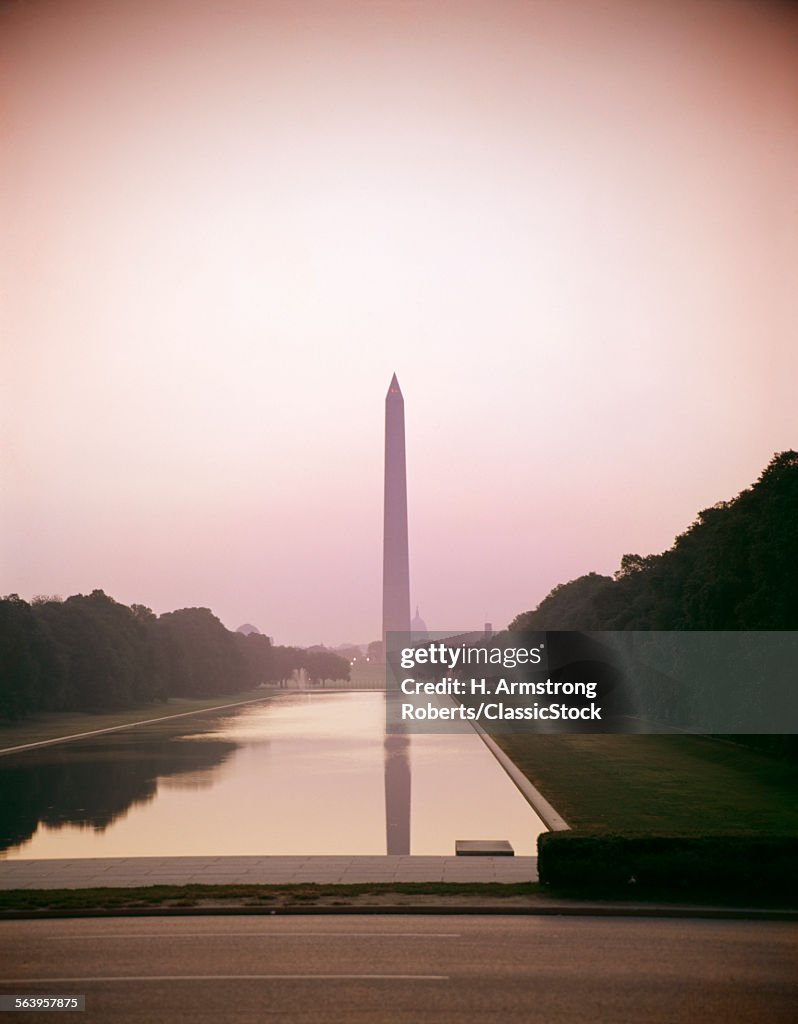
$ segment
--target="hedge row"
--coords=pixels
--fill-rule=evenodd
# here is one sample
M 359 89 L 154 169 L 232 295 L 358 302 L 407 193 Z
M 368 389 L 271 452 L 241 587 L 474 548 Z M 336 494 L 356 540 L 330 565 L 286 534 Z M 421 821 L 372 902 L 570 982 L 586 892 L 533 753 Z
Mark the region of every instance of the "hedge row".
M 697 837 L 615 835 L 600 835 L 575 831 L 542 833 L 538 843 L 540 881 L 559 890 L 601 895 L 668 894 L 675 896 L 713 895 L 738 898 L 776 898 L 785 902 L 798 900 L 798 836 L 775 837 L 732 835 Z

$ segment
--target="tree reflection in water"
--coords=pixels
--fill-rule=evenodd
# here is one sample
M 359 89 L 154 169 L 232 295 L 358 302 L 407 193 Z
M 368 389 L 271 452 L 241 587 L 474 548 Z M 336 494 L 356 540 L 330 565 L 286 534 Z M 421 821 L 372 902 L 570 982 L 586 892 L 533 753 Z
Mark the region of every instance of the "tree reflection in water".
M 138 731 L 114 736 L 50 747 L 3 759 L 0 765 L 0 851 L 27 842 L 41 824 L 56 829 L 70 824 L 102 831 L 126 814 L 131 807 L 152 800 L 157 791 L 159 780 L 219 768 L 238 746 L 234 743 L 216 739 L 192 737 L 190 742 L 181 742 L 179 735 L 145 740 Z

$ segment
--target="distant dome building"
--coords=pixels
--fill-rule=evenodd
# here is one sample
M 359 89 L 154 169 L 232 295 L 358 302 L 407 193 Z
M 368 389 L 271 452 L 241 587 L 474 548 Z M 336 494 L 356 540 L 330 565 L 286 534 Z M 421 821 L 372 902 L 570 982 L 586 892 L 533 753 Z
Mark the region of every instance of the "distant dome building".
M 237 628 L 236 632 L 246 635 L 255 634 L 261 635 L 261 632 L 256 626 L 249 623 L 245 623 Z
M 419 613 L 419 608 L 417 604 L 416 608 L 415 615 L 411 621 L 410 627 L 415 639 L 425 639 L 428 632 L 427 625 L 421 617 Z

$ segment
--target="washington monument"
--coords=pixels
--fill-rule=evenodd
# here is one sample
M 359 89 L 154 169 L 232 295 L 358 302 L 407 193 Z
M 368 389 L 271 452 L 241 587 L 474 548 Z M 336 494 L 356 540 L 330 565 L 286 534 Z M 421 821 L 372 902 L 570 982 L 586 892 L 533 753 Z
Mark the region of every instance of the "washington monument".
M 409 570 L 404 402 L 397 378 L 394 373 L 386 396 L 385 413 L 384 519 L 383 554 L 383 642 L 389 632 L 410 632 Z
M 384 518 L 383 557 L 383 641 L 386 660 L 388 655 L 387 635 L 391 632 L 410 632 L 410 609 L 404 403 L 397 378 L 394 373 L 386 396 L 385 419 Z M 386 852 L 390 855 L 406 855 L 410 853 L 411 781 L 409 759 L 409 738 L 401 731 L 386 731 L 384 750 L 384 767 L 386 822 Z M 388 692 L 385 700 L 394 700 L 396 696 Z

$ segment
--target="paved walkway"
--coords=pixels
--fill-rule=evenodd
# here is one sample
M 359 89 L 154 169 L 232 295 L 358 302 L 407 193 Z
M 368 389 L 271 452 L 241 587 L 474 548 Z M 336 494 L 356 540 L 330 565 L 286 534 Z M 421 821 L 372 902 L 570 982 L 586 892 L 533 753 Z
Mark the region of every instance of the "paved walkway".
M 128 887 L 162 884 L 277 884 L 316 883 L 339 884 L 370 882 L 520 882 L 537 880 L 537 857 L 341 856 L 232 856 L 228 857 L 172 857 L 16 860 L 0 861 L 0 889 Z

